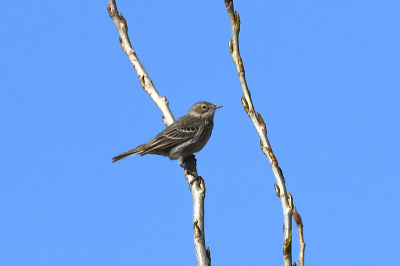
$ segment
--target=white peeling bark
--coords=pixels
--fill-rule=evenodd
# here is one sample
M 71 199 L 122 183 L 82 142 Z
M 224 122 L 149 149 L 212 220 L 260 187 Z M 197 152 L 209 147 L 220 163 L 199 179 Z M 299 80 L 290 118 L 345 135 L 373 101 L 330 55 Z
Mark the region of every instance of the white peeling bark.
M 107 8 L 109 14 L 116 26 L 119 33 L 121 47 L 128 57 L 137 74 L 141 85 L 153 100 L 163 115 L 163 122 L 167 127 L 175 121 L 174 117 L 168 106 L 168 102 L 165 96 L 161 97 L 154 85 L 148 74 L 139 60 L 134 50 L 133 49 L 127 32 L 128 28 L 126 20 L 118 11 L 115 0 L 109 0 L 109 5 Z M 197 261 L 199 266 L 207 266 L 211 265 L 211 261 L 210 252 L 208 248 L 206 250 L 204 230 L 204 209 L 205 187 L 204 181 L 201 177 L 197 177 L 196 159 L 193 155 L 185 159 L 186 166 L 189 171 L 185 170 L 185 177 L 189 184 L 193 202 L 193 218 L 194 240 L 194 244 Z

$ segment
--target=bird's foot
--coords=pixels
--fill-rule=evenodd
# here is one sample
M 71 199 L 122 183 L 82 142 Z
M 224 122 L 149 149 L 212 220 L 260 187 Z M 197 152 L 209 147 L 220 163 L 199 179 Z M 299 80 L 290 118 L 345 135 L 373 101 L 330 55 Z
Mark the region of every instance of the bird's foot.
M 198 174 L 196 172 L 192 171 L 185 167 L 184 170 L 185 171 L 185 175 L 188 174 L 192 176 L 197 179 L 198 178 Z
M 185 168 L 184 173 L 185 171 L 185 176 L 190 186 L 192 186 L 195 181 L 199 179 L 199 178 L 197 173 L 192 171 L 185 167 L 184 170 Z
M 183 168 L 187 168 L 187 166 L 196 168 L 196 166 L 197 160 L 193 154 L 186 157 L 180 157 L 178 161 L 178 164 Z
M 181 167 L 185 169 L 184 170 L 185 176 L 188 182 L 190 187 L 191 187 L 196 180 L 199 180 L 197 172 L 195 170 L 196 168 L 194 164 L 194 171 L 192 170 L 191 169 L 193 169 L 193 162 L 189 160 L 187 164 L 186 161 L 188 159 L 193 159 L 190 157 L 186 157 L 184 158 L 179 158 L 179 162 L 178 162 Z M 193 156 L 194 162 L 195 164 L 196 162 L 196 160 L 194 156 L 192 155 L 190 156 Z M 188 168 L 192 168 L 190 169 Z

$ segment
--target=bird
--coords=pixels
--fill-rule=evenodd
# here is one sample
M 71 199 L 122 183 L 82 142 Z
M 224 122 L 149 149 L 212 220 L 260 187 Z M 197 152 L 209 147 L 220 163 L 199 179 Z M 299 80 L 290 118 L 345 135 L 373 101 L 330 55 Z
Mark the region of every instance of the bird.
M 184 167 L 185 158 L 200 151 L 206 144 L 210 138 L 212 133 L 215 110 L 223 106 L 218 106 L 206 101 L 202 101 L 194 104 L 190 109 L 187 114 L 181 117 L 175 121 L 150 141 L 135 148 L 116 156 L 111 159 L 112 163 L 135 154 L 139 154 L 142 156 L 148 154 L 154 154 L 168 157 L 172 160 L 179 159 L 179 166 Z

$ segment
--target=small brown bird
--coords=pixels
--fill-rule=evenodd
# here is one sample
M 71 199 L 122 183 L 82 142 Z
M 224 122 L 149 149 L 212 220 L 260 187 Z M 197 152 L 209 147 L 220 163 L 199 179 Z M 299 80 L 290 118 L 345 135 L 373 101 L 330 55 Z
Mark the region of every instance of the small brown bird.
M 112 158 L 112 163 L 135 154 L 139 154 L 142 156 L 148 154 L 153 154 L 167 156 L 172 160 L 179 159 L 179 165 L 184 167 L 184 159 L 192 154 L 200 151 L 207 143 L 212 133 L 214 114 L 216 109 L 223 106 L 217 106 L 209 102 L 202 101 L 195 104 L 191 107 L 188 113 L 174 122 L 150 141 L 135 148 Z

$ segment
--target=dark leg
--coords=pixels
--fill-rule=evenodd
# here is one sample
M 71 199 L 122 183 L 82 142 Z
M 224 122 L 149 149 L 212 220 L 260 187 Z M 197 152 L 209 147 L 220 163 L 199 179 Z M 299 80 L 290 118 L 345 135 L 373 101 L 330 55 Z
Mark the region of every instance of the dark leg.
M 181 157 L 180 156 L 178 163 L 182 168 L 185 168 L 184 159 Z
M 195 155 L 191 155 L 187 157 L 182 159 L 181 157 L 179 160 L 179 165 L 185 169 L 185 173 L 186 173 L 194 177 L 194 179 L 189 182 L 190 184 L 191 185 L 194 181 L 198 179 L 198 176 L 196 168 L 196 161 L 197 161 L 194 156 Z

